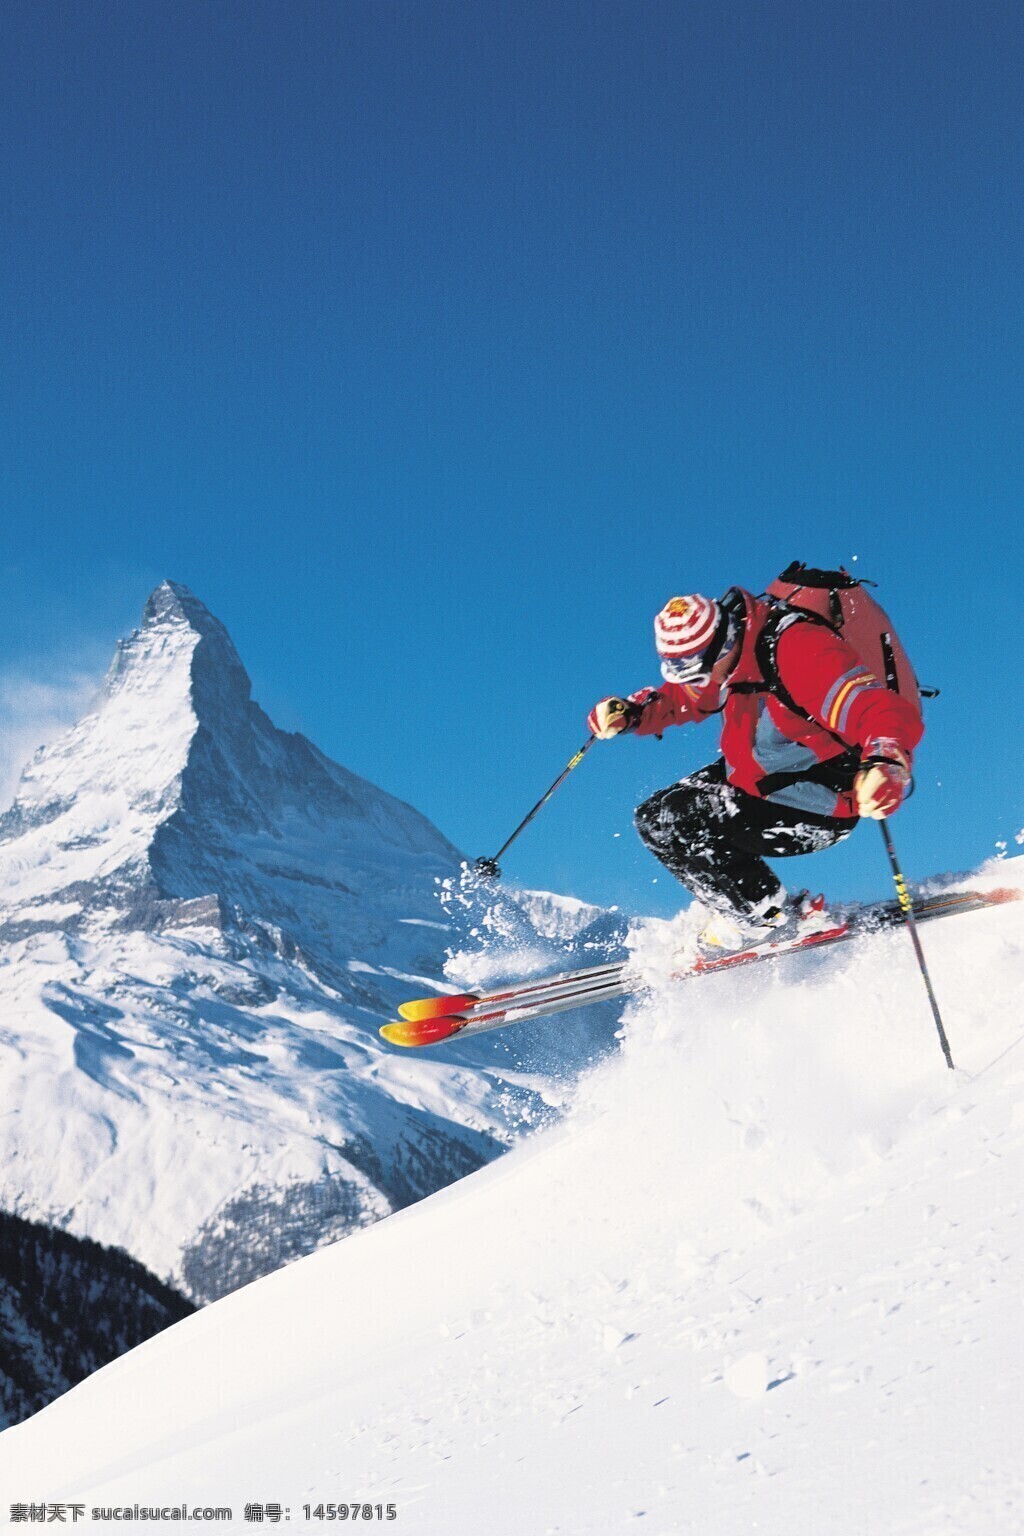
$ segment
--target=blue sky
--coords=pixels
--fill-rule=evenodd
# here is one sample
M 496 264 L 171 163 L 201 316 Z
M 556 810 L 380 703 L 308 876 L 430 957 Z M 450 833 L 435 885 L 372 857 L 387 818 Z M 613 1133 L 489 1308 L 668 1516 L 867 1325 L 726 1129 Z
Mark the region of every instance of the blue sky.
M 162 577 L 185 581 L 228 624 L 267 711 L 348 765 L 415 803 L 471 854 L 494 849 L 583 739 L 594 698 L 656 680 L 651 617 L 674 592 L 761 586 L 792 558 L 847 563 L 877 580 L 923 678 L 942 686 L 919 760 L 919 793 L 893 825 L 910 871 L 970 867 L 1020 827 L 1021 325 L 1024 15 L 1018 4 L 848 3 L 505 0 L 188 0 L 141 8 L 131 0 L 16 0 L 6 8 L 0 75 L 5 239 L 0 247 L 0 502 L 6 538 L 0 590 L 4 698 L 26 698 L 6 754 L 67 711 Z M 677 893 L 630 831 L 635 802 L 716 755 L 713 727 L 596 748 L 507 860 L 517 880 L 649 910 L 671 910 Z M 889 879 L 877 835 L 869 829 L 794 874 L 841 894 L 884 894 Z

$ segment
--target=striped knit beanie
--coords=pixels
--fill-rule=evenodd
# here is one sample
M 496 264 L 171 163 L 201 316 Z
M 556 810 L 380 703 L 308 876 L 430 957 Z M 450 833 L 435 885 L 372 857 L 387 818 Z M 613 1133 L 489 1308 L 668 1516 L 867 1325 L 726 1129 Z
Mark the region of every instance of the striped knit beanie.
M 722 616 L 719 603 L 699 594 L 672 598 L 658 614 L 654 621 L 656 648 L 661 657 L 672 660 L 699 656 L 706 650 L 715 636 Z

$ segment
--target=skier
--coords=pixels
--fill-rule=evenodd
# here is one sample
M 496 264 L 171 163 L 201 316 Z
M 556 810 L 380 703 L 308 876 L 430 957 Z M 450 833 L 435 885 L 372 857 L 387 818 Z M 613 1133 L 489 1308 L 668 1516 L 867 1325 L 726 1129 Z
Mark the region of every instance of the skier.
M 828 924 L 822 897 L 788 893 L 764 859 L 810 853 L 845 840 L 862 817 L 881 819 L 897 811 L 910 783 L 912 755 L 923 731 L 919 711 L 870 672 L 859 653 L 830 626 L 732 587 L 720 601 L 698 594 L 672 598 L 656 617 L 654 628 L 664 686 L 599 700 L 587 719 L 592 735 L 603 741 L 628 732 L 660 737 L 666 728 L 722 716 L 721 758 L 647 799 L 636 811 L 636 828 L 645 844 L 711 913 L 700 939 L 703 946 L 730 950 L 788 933 L 813 932 Z

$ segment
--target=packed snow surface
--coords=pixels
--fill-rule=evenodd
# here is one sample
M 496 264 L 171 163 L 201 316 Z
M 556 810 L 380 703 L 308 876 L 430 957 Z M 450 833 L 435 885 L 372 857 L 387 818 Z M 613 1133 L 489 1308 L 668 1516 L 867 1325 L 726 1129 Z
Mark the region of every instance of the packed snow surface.
M 280 1503 L 294 1524 L 308 1525 L 303 1506 L 345 1501 L 397 1506 L 396 1530 L 421 1536 L 600 1536 L 620 1532 L 704 1536 L 1010 1536 L 1022 1529 L 1020 1434 L 1024 1381 L 1020 1340 L 1024 1246 L 1024 1035 L 1020 906 L 939 921 L 922 932 L 959 1070 L 946 1071 L 905 932 L 869 935 L 842 949 L 663 988 L 625 1010 L 621 1054 L 593 1070 L 566 1120 L 425 1201 L 222 1300 L 109 1367 L 0 1440 L 3 1500 L 79 1501 L 88 1506 L 228 1505 L 241 1532 L 246 1504 Z M 1024 885 L 1024 860 L 1009 860 L 970 883 Z

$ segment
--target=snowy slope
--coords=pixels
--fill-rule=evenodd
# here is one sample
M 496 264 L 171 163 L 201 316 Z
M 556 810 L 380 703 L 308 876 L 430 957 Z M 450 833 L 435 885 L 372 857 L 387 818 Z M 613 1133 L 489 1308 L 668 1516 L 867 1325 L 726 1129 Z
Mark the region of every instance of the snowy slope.
M 139 629 L 120 644 L 102 691 L 78 725 L 31 760 L 0 829 L 0 1206 L 125 1249 L 199 1300 L 210 1299 L 412 1201 L 491 1159 L 560 1098 L 563 1081 L 610 1043 L 615 1019 L 576 1019 L 513 1054 L 505 1042 L 466 1043 L 428 1059 L 404 1059 L 381 1043 L 376 1032 L 402 998 L 442 986 L 446 952 L 487 939 L 495 966 L 551 965 L 556 949 L 510 898 L 462 889 L 457 851 L 421 814 L 328 759 L 304 737 L 279 731 L 252 700 L 249 680 L 224 626 L 185 588 L 166 581 L 150 597 Z
M 562 939 L 576 938 L 606 920 L 609 914 L 603 909 L 577 899 L 546 892 L 513 890 L 509 893 L 523 909 L 538 932 L 549 938 Z M 611 908 L 609 912 L 614 913 L 617 909 Z
M 726 975 L 674 986 L 627 1010 L 623 1053 L 588 1077 L 570 1118 L 421 1204 L 233 1295 L 125 1357 L 0 1441 L 4 1499 L 79 1500 L 91 1506 L 190 1502 L 233 1506 L 238 1531 L 247 1501 L 278 1501 L 304 1526 L 303 1505 L 344 1499 L 397 1504 L 399 1531 L 434 1536 L 614 1533 L 799 1536 L 1008 1536 L 1021 1530 L 1020 1408 L 1024 1405 L 1024 1364 L 1019 1347 L 1024 1229 L 1024 1042 L 1021 907 L 938 922 L 923 934 L 960 1069 L 946 1072 L 904 933 L 871 936 L 839 951 L 786 960 L 767 973 Z M 1024 861 L 1008 861 L 983 879 L 1024 885 Z

